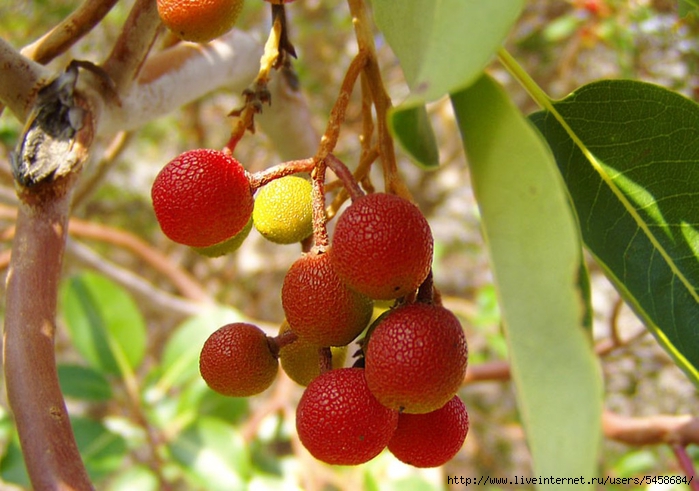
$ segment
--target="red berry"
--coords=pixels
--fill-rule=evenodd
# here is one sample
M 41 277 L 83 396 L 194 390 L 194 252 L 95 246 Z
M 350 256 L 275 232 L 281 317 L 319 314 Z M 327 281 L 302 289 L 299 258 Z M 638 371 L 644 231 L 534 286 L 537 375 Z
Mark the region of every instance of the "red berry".
M 263 331 L 256 326 L 245 323 L 234 323 L 223 326 L 213 333 L 206 341 L 201 351 L 199 363 L 202 377 L 210 388 L 219 393 L 228 396 L 245 397 L 257 394 L 268 388 L 275 379 L 278 369 L 278 361 L 276 356 L 271 352 L 267 337 Z
M 397 429 L 387 447 L 395 457 L 407 464 L 417 467 L 435 467 L 443 465 L 454 457 L 462 447 L 469 429 L 468 413 L 464 404 L 458 396 L 455 396 L 441 408 L 427 414 L 407 414 L 403 413 L 399 415 Z
M 457 318 L 446 308 L 429 304 L 416 303 L 402 306 L 392 311 L 378 324 L 369 337 L 365 354 L 365 366 L 366 378 L 369 388 L 381 403 L 388 407 L 410 413 L 427 413 L 440 408 L 454 396 L 461 385 L 466 371 L 468 351 L 463 329 Z
M 157 176 L 153 184 L 151 194 L 156 217 L 165 235 L 175 242 L 194 247 L 203 248 L 218 244 L 238 234 L 247 224 L 251 216 L 254 202 L 248 179 L 243 166 L 235 159 L 219 151 L 207 149 L 198 149 L 185 152 L 168 163 Z
M 309 384 L 297 406 L 296 425 L 299 437 L 305 448 L 317 459 L 329 464 L 344 465 L 356 465 L 367 462 L 376 456 L 386 447 L 396 428 L 398 417 L 398 413 L 381 405 L 368 389 L 362 368 L 343 368 L 323 373 Z
M 373 304 L 370 299 L 346 286 L 337 275 L 330 261 L 330 252 L 319 252 L 314 250 L 298 259 L 290 268 L 284 280 L 281 295 L 282 305 L 288 322 L 295 333 L 309 343 L 321 346 L 341 346 L 349 344 L 365 329 L 372 315 Z
M 395 195 L 377 193 L 364 196 L 356 200 L 338 219 L 333 238 L 332 262 L 340 277 L 352 288 L 374 299 L 388 300 L 401 297 L 415 291 L 426 278 L 430 270 L 433 251 L 433 239 L 428 222 L 416 206 L 408 201 Z

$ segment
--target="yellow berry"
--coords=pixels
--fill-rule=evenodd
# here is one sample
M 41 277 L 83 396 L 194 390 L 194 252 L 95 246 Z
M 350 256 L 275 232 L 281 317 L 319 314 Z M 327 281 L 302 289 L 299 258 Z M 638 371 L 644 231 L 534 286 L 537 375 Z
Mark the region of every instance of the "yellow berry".
M 312 223 L 312 187 L 310 181 L 297 176 L 287 176 L 275 180 L 264 186 L 258 193 L 256 197 L 253 212 L 253 220 L 255 227 L 266 239 L 279 244 L 290 244 L 299 242 L 311 235 L 313 230 Z
M 319 351 L 319 347 L 300 338 L 291 343 L 281 348 L 279 352 L 279 359 L 283 370 L 290 378 L 300 385 L 306 386 L 314 379 L 320 375 Z M 331 347 L 333 369 L 343 367 L 345 362 L 347 351 L 347 346 L 340 347 Z M 290 330 L 289 324 L 285 320 L 280 327 L 279 335 Z

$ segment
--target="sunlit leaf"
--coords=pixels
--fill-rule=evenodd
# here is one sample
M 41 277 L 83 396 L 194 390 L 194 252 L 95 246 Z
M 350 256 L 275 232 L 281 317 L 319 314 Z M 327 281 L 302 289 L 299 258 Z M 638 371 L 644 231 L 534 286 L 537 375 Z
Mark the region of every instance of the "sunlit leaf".
M 120 366 L 120 361 L 127 364 L 130 369 L 136 368 L 144 358 L 146 343 L 146 329 L 145 322 L 136 304 L 127 292 L 109 279 L 95 273 L 88 272 L 68 279 L 62 288 L 62 301 L 63 313 L 73 344 L 80 354 L 96 369 L 111 374 L 120 374 L 123 370 Z
M 699 159 L 699 105 L 672 91 L 646 83 L 631 81 L 601 81 L 583 87 L 553 106 L 559 119 L 550 113 L 537 113 L 531 117 L 549 142 L 576 208 L 585 243 L 630 305 L 659 342 L 695 383 L 699 385 L 699 345 L 696 341 L 699 331 Z
M 209 491 L 227 491 L 246 490 L 251 471 L 250 464 L 250 458 L 246 445 L 241 436 L 232 426 L 219 419 L 204 416 L 198 419 L 172 442 L 170 449 L 175 461 L 179 463 L 191 479 L 199 483 Z
M 525 2 L 521 0 L 413 0 L 409 1 L 373 0 L 372 4 L 376 23 L 399 60 L 411 92 L 407 105 L 415 105 L 435 100 L 455 90 L 463 88 L 474 82 L 502 42 L 517 18 Z
M 534 474 L 562 476 L 596 475 L 598 448 L 601 436 L 602 387 L 597 361 L 592 349 L 590 335 L 585 324 L 587 317 L 585 285 L 579 278 L 582 262 L 581 240 L 565 189 L 550 152 L 536 131 L 511 102 L 501 87 L 489 78 L 484 77 L 468 89 L 453 95 L 452 100 L 464 141 L 475 194 L 482 215 L 482 224 L 496 282 L 508 344 L 512 372 L 517 391 L 518 405 L 533 458 Z M 569 489 L 586 489 L 586 485 L 577 485 Z M 566 486 L 552 486 L 559 491 Z

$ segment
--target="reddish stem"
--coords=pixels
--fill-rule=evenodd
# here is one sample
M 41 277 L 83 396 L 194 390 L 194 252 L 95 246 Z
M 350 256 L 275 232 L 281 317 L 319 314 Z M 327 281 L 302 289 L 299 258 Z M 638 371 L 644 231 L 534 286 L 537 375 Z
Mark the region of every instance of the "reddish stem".
M 325 161 L 320 161 L 316 166 L 312 174 L 312 210 L 313 236 L 316 248 L 323 250 L 329 246 L 329 240 L 326 223 L 327 219 L 325 211 L 325 172 L 326 168 Z
M 289 161 L 273 166 L 261 171 L 248 175 L 250 186 L 253 192 L 272 181 L 286 176 L 301 173 L 307 173 L 312 171 L 315 166 L 315 161 L 312 157 L 307 159 Z
M 320 347 L 319 350 L 319 355 L 320 373 L 322 374 L 332 370 L 332 352 L 330 347 Z
M 352 173 L 344 163 L 333 154 L 328 154 L 324 161 L 327 165 L 338 177 L 347 191 L 350 197 L 353 201 L 365 195 L 364 191 L 363 191 Z
M 692 491 L 699 491 L 699 481 L 695 481 L 696 475 L 696 471 L 692 459 L 688 454 L 685 445 L 675 444 L 671 446 L 679 464 L 686 476 L 690 479 L 689 486 Z

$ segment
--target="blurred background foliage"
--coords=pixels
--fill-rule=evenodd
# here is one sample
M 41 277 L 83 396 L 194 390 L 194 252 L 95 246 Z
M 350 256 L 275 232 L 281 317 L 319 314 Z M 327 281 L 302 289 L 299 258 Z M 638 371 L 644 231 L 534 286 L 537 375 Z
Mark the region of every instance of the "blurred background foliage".
M 530 462 L 509 381 L 467 383 L 460 393 L 470 411 L 471 429 L 463 450 L 443 468 L 420 471 L 398 463 L 388 452 L 357 468 L 333 468 L 314 461 L 300 446 L 294 431 L 294 409 L 302 389 L 282 375 L 272 388 L 251 400 L 224 398 L 208 390 L 198 375 L 198 352 L 206 336 L 221 325 L 246 318 L 275 333 L 283 318 L 278 292 L 284 275 L 300 248 L 268 244 L 254 231 L 240 250 L 232 256 L 211 260 L 170 242 L 160 232 L 150 205 L 150 183 L 163 165 L 182 151 L 196 147 L 222 147 L 232 126 L 227 112 L 240 104 L 239 95 L 223 89 L 142 127 L 105 166 L 104 177 L 92 183 L 76 204 L 74 216 L 84 224 L 105 225 L 102 235 L 73 232 L 67 249 L 57 345 L 61 379 L 82 453 L 97 488 L 111 491 L 277 489 L 448 490 L 446 476 L 530 477 Z M 695 99 L 699 94 L 697 19 L 679 16 L 676 0 L 531 0 L 507 41 L 508 48 L 550 95 L 561 98 L 578 86 L 600 78 L 633 78 L 657 83 Z M 507 347 L 500 330 L 498 308 L 461 144 L 448 102 L 428 105 L 440 145 L 440 169 L 426 174 L 400 155 L 401 171 L 432 226 L 436 238 L 435 277 L 449 307 L 463 320 L 469 342 L 471 366 L 507 360 Z M 697 407 L 697 392 L 628 310 L 591 260 L 596 341 L 616 344 L 602 356 L 607 408 L 627 415 L 683 414 Z M 356 49 L 349 12 L 341 0 L 299 0 L 288 6 L 292 39 L 300 57 L 293 63 L 314 118 L 316 131 L 322 131 L 346 67 Z M 0 2 L 0 35 L 18 49 L 34 40 L 74 10 L 79 0 Z M 635 448 L 605 441 L 599 475 L 618 477 L 681 473 L 669 447 Z M 7 158 L 23 126 L 6 111 L 0 118 L 0 217 L 3 226 L 0 262 L 6 268 L 12 233 L 14 197 Z M 108 53 L 133 2 L 121 0 L 100 25 L 54 65 L 58 71 L 71 57 L 99 62 Z M 0 488 L 10 490 L 29 486 L 3 390 L 0 397 Z M 280 162 L 270 141 L 260 132 L 245 137 L 236 155 L 252 172 Z M 266 2 L 249 0 L 238 26 L 264 42 L 270 24 Z M 348 162 L 355 162 L 359 152 L 360 107 L 356 103 L 350 106 L 338 152 Z M 377 36 L 381 64 L 390 94 L 398 103 L 407 93 L 398 64 L 385 43 Z M 505 85 L 526 114 L 537 108 L 496 63 L 490 72 Z M 173 279 L 183 270 L 191 281 L 188 296 L 176 287 Z

